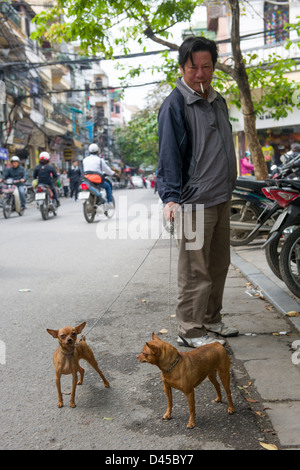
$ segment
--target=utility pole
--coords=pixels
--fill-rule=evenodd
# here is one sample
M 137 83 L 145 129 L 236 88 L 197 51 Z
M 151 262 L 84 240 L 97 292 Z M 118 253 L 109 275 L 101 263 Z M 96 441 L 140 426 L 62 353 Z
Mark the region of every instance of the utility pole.
M 3 122 L 5 122 L 6 106 L 6 89 L 5 82 L 2 80 L 0 80 L 0 146 L 2 149 L 3 143 Z

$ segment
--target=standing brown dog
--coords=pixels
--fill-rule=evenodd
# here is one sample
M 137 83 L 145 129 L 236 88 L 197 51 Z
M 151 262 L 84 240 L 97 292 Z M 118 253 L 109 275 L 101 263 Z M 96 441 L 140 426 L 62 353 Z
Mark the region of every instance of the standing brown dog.
M 72 408 L 76 407 L 75 402 L 75 395 L 76 385 L 81 385 L 83 381 L 84 369 L 79 364 L 79 360 L 82 359 L 86 360 L 98 373 L 104 382 L 105 387 L 109 387 L 109 383 L 104 376 L 102 372 L 99 368 L 97 362 L 91 349 L 87 344 L 84 338 L 76 343 L 77 335 L 82 331 L 86 324 L 86 321 L 80 325 L 73 327 L 66 327 L 56 330 L 47 329 L 48 333 L 55 338 L 58 338 L 59 345 L 53 356 L 53 361 L 55 368 L 55 381 L 58 393 L 58 406 L 60 409 L 63 405 L 60 380 L 62 374 L 72 374 L 73 378 L 70 405 Z M 77 383 L 77 372 L 80 372 L 80 378 Z
M 168 404 L 167 410 L 162 419 L 170 419 L 173 405 L 172 398 L 172 387 L 181 390 L 186 396 L 188 402 L 190 415 L 187 428 L 193 428 L 195 425 L 195 407 L 194 388 L 200 384 L 207 377 L 212 382 L 217 392 L 216 402 L 221 402 L 221 393 L 220 386 L 216 378 L 216 372 L 218 372 L 227 395 L 228 401 L 228 413 L 231 414 L 235 412 L 232 400 L 230 388 L 230 363 L 229 358 L 223 346 L 217 342 L 202 346 L 197 348 L 192 351 L 179 353 L 177 349 L 171 345 L 163 341 L 153 333 L 152 340 L 145 345 L 141 354 L 136 357 L 141 362 L 147 362 L 158 366 L 161 371 L 161 375 Z

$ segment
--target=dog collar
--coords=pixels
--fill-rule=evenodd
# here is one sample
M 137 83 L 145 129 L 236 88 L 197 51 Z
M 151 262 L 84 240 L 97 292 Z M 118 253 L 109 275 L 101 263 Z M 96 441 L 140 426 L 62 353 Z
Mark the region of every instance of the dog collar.
M 62 354 L 66 356 L 69 356 L 73 354 L 74 353 L 74 349 L 70 350 L 72 351 L 66 352 L 62 351 Z
M 176 366 L 179 361 L 181 357 L 182 356 L 178 353 L 177 359 L 175 361 L 167 370 L 162 370 L 163 373 L 166 373 L 170 371 Z

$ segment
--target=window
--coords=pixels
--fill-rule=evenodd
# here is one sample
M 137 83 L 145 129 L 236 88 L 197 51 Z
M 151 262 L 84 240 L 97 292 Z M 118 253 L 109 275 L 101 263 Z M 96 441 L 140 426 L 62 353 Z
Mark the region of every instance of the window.
M 104 107 L 102 106 L 97 106 L 97 118 L 98 118 L 104 117 L 105 113 L 104 115 Z
M 289 36 L 288 30 L 284 30 L 284 26 L 289 22 L 289 4 L 287 0 L 285 5 L 281 4 L 285 2 L 285 0 L 281 0 L 280 4 L 276 5 L 275 0 L 271 3 L 267 1 L 264 2 L 264 11 L 265 27 L 264 32 L 265 44 L 272 44 L 285 41 Z

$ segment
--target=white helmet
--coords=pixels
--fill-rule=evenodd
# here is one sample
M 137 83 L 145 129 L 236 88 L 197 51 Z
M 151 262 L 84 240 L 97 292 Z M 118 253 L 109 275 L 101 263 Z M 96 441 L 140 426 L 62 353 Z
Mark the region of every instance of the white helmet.
M 14 156 L 11 158 L 11 162 L 20 162 L 20 160 L 18 156 Z
M 97 154 L 99 152 L 99 148 L 97 144 L 93 143 L 89 146 L 89 153 L 93 154 Z
M 50 156 L 48 152 L 44 151 L 39 154 L 39 160 L 41 163 L 45 162 L 45 163 L 49 162 L 50 158 Z

